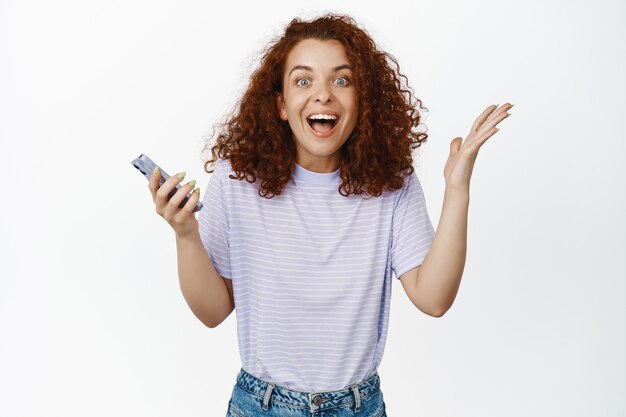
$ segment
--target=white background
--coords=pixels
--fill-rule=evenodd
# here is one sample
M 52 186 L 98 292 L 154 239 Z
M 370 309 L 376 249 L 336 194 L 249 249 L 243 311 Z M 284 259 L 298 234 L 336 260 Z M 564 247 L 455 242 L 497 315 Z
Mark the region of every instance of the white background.
M 379 374 L 389 416 L 469 417 L 522 416 L 622 416 L 626 414 L 625 203 L 625 138 L 619 122 L 625 113 L 625 3 L 618 1 L 429 1 L 364 3 L 360 1 L 270 2 L 128 1 L 16 1 L 0 1 L 0 160 L 2 188 L 0 224 L 0 416 L 223 416 L 241 363 L 236 340 L 236 312 L 214 330 L 203 326 L 188 308 L 179 289 L 173 229 L 157 215 L 144 178 L 131 165 L 131 160 L 144 152 L 171 174 L 184 170 L 204 190 L 211 175 L 204 172 L 200 150 L 213 125 L 226 115 L 245 87 L 260 51 L 295 16 L 310 18 L 329 10 L 350 14 L 369 31 L 379 46 L 396 57 L 416 94 L 427 108 L 428 140 L 416 154 L 415 166 L 423 186 L 431 219 L 437 228 L 445 186 L 442 172 L 453 137 L 466 135 L 474 120 L 489 104 L 515 103 L 512 114 L 480 151 L 472 178 L 467 261 L 460 291 L 452 308 L 441 319 L 424 315 L 411 304 L 398 281 L 394 281 L 389 336 Z

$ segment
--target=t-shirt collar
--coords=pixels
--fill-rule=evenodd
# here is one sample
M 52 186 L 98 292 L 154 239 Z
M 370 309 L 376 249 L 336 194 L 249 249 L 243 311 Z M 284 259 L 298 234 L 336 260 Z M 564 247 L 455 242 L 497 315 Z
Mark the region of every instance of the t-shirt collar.
M 295 163 L 295 168 L 294 177 L 297 179 L 302 180 L 306 182 L 318 184 L 330 184 L 338 182 L 340 178 L 339 171 L 340 173 L 340 168 L 339 168 L 333 172 L 327 173 L 321 173 L 308 170 L 304 168 L 297 163 Z

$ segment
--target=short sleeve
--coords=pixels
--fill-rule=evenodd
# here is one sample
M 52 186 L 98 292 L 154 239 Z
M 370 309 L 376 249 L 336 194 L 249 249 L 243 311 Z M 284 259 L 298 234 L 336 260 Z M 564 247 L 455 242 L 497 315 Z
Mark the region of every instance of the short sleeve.
M 228 178 L 228 174 L 224 167 L 230 163 L 226 160 L 218 160 L 215 165 L 215 169 L 211 176 L 202 200 L 203 206 L 198 215 L 199 231 L 201 240 L 217 272 L 224 278 L 232 279 L 231 274 L 229 237 L 229 225 L 227 205 L 227 187 L 225 187 L 225 182 Z
M 406 272 L 421 265 L 431 246 L 435 233 L 433 226 L 428 215 L 424 196 L 420 181 L 414 171 L 411 175 L 406 177 L 404 186 L 396 191 L 397 195 L 395 200 L 392 224 L 391 251 L 391 267 L 398 280 Z

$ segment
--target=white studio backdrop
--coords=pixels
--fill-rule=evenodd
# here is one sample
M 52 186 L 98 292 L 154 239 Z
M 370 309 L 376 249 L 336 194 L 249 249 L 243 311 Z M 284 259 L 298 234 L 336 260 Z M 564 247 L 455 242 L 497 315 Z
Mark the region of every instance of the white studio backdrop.
M 204 191 L 211 175 L 204 171 L 200 151 L 207 135 L 235 104 L 263 47 L 295 16 L 309 18 L 330 11 L 350 14 L 368 30 L 380 47 L 395 56 L 415 93 L 429 110 L 425 118 L 429 139 L 416 154 L 415 166 L 423 186 L 431 220 L 437 228 L 444 192 L 443 169 L 453 137 L 466 135 L 476 117 L 490 104 L 515 103 L 512 114 L 480 151 L 472 179 L 466 270 L 455 304 L 442 318 L 432 318 L 415 309 L 394 277 L 390 325 L 385 354 L 379 372 L 388 415 L 444 417 L 621 416 L 626 414 L 625 220 L 625 136 L 618 123 L 625 112 L 625 4 L 618 1 L 498 1 L 332 2 L 321 0 L 314 3 L 288 1 L 265 3 L 179 1 L 93 2 L 0 1 L 0 158 L 3 187 L 0 222 L 0 417 L 96 416 L 223 416 L 240 366 L 236 334 L 236 311 L 216 329 L 208 329 L 192 315 L 179 289 L 173 229 L 155 212 L 146 181 L 129 163 L 144 152 L 171 174 L 182 171 Z

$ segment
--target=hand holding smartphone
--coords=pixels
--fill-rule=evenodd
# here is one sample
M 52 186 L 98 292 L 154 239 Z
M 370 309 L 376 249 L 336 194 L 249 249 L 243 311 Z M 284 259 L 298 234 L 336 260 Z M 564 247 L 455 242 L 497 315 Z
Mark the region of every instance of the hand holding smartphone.
M 133 166 L 138 169 L 141 173 L 145 175 L 148 180 L 150 180 L 150 176 L 152 173 L 155 167 L 158 167 L 148 156 L 141 154 L 138 158 L 132 161 Z M 159 182 L 159 187 L 161 187 L 170 177 L 164 170 L 159 167 L 160 172 L 161 176 Z M 175 195 L 177 191 L 181 188 L 181 184 L 177 183 L 174 189 L 169 193 L 167 198 L 168 200 Z M 203 206 L 202 203 L 198 202 L 192 212 L 196 212 L 202 209 Z M 189 196 L 185 196 L 178 207 L 181 208 L 187 203 Z
M 178 236 L 185 237 L 198 230 L 198 223 L 193 213 L 202 209 L 203 205 L 199 201 L 199 189 L 192 191 L 195 184 L 195 180 L 183 185 L 180 184 L 184 177 L 184 173 L 179 174 L 171 177 L 159 167 L 146 155 L 142 154 L 136 159 L 132 161 L 132 165 L 140 171 L 149 181 L 149 186 L 156 208 L 156 212 L 164 218 L 172 227 Z M 160 168 L 158 172 L 154 172 L 156 167 Z

